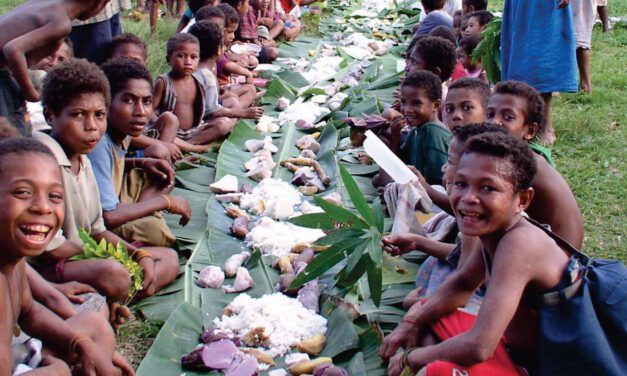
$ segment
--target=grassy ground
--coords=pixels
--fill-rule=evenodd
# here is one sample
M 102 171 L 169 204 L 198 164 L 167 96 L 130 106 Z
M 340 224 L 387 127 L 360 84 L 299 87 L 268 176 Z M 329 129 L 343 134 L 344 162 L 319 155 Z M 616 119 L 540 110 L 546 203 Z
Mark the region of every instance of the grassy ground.
M 578 94 L 562 95 L 555 99 L 554 122 L 559 139 L 553 149 L 559 170 L 569 182 L 576 195 L 584 216 L 586 235 L 584 250 L 593 256 L 615 258 L 627 263 L 627 248 L 625 238 L 627 218 L 624 213 L 627 194 L 627 187 L 624 152 L 627 148 L 627 140 L 624 129 L 627 124 L 627 72 L 623 58 L 627 55 L 627 24 L 617 24 L 612 33 L 604 34 L 596 26 L 593 38 L 592 66 L 593 94 L 589 96 Z M 155 76 L 168 70 L 165 58 L 165 41 L 176 29 L 176 20 L 168 18 L 160 21 L 157 34 L 150 37 L 147 19 L 139 20 L 124 18 L 124 30 L 138 34 L 147 42 L 149 51 L 149 68 Z M 121 351 L 135 366 L 139 364 L 159 330 L 161 324 L 134 320 L 121 328 L 118 337 Z M 627 17 L 627 0 L 614 1 L 610 1 L 610 15 Z M 20 4 L 21 0 L 0 0 L 0 14 Z M 503 1 L 490 1 L 490 9 L 501 11 Z M 309 23 L 308 33 L 314 31 Z

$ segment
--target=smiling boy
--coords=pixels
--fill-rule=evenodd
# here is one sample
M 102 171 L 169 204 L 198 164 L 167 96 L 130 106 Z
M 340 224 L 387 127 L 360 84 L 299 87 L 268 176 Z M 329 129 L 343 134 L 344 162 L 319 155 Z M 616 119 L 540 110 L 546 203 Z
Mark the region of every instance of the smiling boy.
M 416 71 L 406 77 L 401 87 L 401 113 L 411 130 L 401 145 L 401 131 L 400 126 L 401 122 L 397 121 L 393 122 L 391 132 L 391 149 L 398 154 L 405 163 L 416 167 L 430 184 L 441 184 L 443 175 L 442 167 L 446 162 L 450 133 L 442 123 L 438 121 L 437 116 L 441 102 L 441 81 L 436 75 L 427 71 Z
M 15 368 L 23 359 L 12 357 L 19 354 L 20 344 L 29 339 L 22 331 L 45 342 L 46 354 L 58 354 L 71 364 L 76 354 L 85 374 L 119 374 L 112 361 L 115 345 L 115 337 L 110 329 L 105 337 L 101 331 L 91 330 L 88 323 L 79 318 L 70 318 L 66 322 L 32 299 L 25 271 L 25 257 L 38 257 L 56 234 L 64 219 L 64 205 L 65 193 L 61 174 L 58 164 L 49 149 L 37 141 L 27 138 L 15 138 L 0 141 L 0 173 L 3 183 L 0 187 L 0 205 L 3 209 L 0 215 L 0 297 L 0 353 L 0 375 L 13 374 Z M 44 355 L 39 369 L 33 371 L 32 375 L 69 374 L 67 365 L 50 355 Z M 92 328 L 96 328 L 98 315 L 82 315 L 81 318 L 94 317 L 91 321 Z M 37 166 L 37 169 L 14 168 L 24 163 L 30 166 Z M 99 332 L 99 337 L 94 336 L 94 332 Z
M 583 221 L 576 199 L 567 182 L 555 168 L 551 156 L 550 150 L 538 145 L 533 142 L 538 134 L 542 134 L 545 126 L 545 116 L 544 102 L 539 92 L 525 83 L 516 81 L 504 81 L 497 84 L 494 93 L 489 101 L 486 114 L 486 120 L 500 125 L 506 128 L 516 137 L 528 143 L 533 151 L 538 168 L 537 174 L 532 184 L 535 192 L 533 200 L 526 211 L 529 216 L 539 222 L 550 226 L 551 230 L 565 239 L 579 249 L 582 245 L 584 236 Z
M 524 375 L 535 372 L 535 339 L 537 324 L 537 313 L 523 298 L 547 292 L 558 286 L 568 263 L 569 257 L 545 232 L 524 219 L 522 214 L 532 201 L 534 189 L 530 187 L 536 171 L 535 159 L 527 144 L 509 135 L 489 133 L 470 138 L 462 150 L 451 195 L 451 201 L 460 230 L 464 235 L 480 237 L 483 252 L 474 252 L 458 272 L 452 276 L 426 301 L 413 305 L 397 329 L 385 339 L 380 351 L 382 358 L 390 360 L 388 371 L 391 376 L 398 375 L 406 365 L 423 375 L 479 374 Z M 478 286 L 484 282 L 488 285 L 486 294 L 477 316 L 465 313 L 457 309 L 465 304 Z M 408 350 L 403 354 L 394 355 L 399 345 Z
M 461 127 L 470 124 L 483 122 L 485 119 L 488 101 L 491 93 L 487 83 L 476 78 L 462 78 L 452 83 L 449 88 L 444 104 L 444 123 L 452 132 Z

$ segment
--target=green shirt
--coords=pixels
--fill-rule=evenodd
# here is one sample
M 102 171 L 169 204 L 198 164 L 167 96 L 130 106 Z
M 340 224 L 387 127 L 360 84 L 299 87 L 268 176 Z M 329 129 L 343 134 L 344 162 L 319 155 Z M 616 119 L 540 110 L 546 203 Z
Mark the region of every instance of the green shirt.
M 448 149 L 451 137 L 450 131 L 441 122 L 429 122 L 411 130 L 407 137 L 401 146 L 401 158 L 405 163 L 416 167 L 430 184 L 442 184 L 442 178 L 443 176 L 442 167 L 447 161 Z
M 554 168 L 556 167 L 552 158 L 552 153 L 550 149 L 540 145 L 534 142 L 530 142 L 529 145 L 532 150 L 533 151 L 538 154 L 545 158 L 545 159 L 550 166 Z

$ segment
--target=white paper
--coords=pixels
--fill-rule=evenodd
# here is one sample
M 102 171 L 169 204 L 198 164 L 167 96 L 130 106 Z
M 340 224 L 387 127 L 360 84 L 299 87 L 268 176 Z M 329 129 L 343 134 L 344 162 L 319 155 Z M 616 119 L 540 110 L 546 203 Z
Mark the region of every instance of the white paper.
M 368 155 L 387 173 L 388 173 L 393 180 L 398 183 L 403 184 L 410 182 L 414 182 L 418 180 L 416 176 L 399 157 L 394 154 L 372 131 L 369 130 L 365 132 L 366 137 L 363 146 Z

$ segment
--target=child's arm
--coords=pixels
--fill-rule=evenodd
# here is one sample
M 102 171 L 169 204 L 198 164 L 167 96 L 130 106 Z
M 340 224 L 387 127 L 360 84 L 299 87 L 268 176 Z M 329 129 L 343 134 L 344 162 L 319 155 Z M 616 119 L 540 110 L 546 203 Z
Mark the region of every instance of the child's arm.
M 399 155 L 401 150 L 401 131 L 407 124 L 406 119 L 402 116 L 394 118 L 391 122 L 390 127 L 390 148 L 395 154 Z
M 30 265 L 26 264 L 26 274 L 31 290 L 33 298 L 48 308 L 59 316 L 64 319 L 74 316 L 77 312 L 72 304 L 65 295 L 55 288 L 52 284 L 47 281 L 36 271 L 30 266 Z M 92 292 L 96 292 L 90 286 L 85 285 Z
M 141 168 L 158 182 L 165 188 L 170 189 L 174 183 L 174 170 L 169 162 L 162 159 L 150 158 L 125 158 L 125 171 L 128 171 L 134 168 Z
M 385 251 L 393 256 L 397 256 L 416 250 L 418 250 L 435 257 L 441 260 L 445 260 L 449 253 L 453 251 L 456 245 L 432 240 L 427 237 L 410 233 L 404 233 L 402 234 L 394 234 L 384 237 L 382 241 Z
M 191 19 L 185 14 L 184 14 L 179 21 L 179 22 L 177 26 L 176 33 L 179 33 L 187 26 Z
M 41 257 L 48 260 L 57 261 L 64 260 L 79 254 L 83 253 L 83 248 L 74 243 L 70 241 L 66 240 L 61 246 L 53 250 L 44 253 Z
M 39 303 L 33 300 L 30 291 L 24 268 L 24 264 L 18 266 L 21 272 L 21 306 L 19 319 L 19 323 L 22 329 L 27 333 L 32 336 L 40 339 L 49 346 L 61 354 L 66 354 L 74 338 L 83 338 L 74 346 L 77 351 L 84 372 L 88 374 L 108 375 L 118 373 L 112 363 L 93 341 L 90 337 L 83 336 L 59 317 Z
M 163 97 L 163 95 L 165 91 L 165 84 L 164 80 L 157 78 L 155 82 L 154 90 L 153 95 L 153 108 L 155 112 L 157 112 L 160 106 L 161 101 Z
M 225 75 L 227 76 L 232 74 L 246 76 L 246 84 L 252 84 L 253 80 L 253 73 L 248 69 L 235 62 L 229 61 L 224 66 L 223 70 Z
M 421 173 L 412 165 L 406 166 L 418 177 L 419 181 L 423 187 L 434 204 L 449 214 L 454 216 L 448 195 L 445 193 L 433 188 L 427 181 Z
M 114 210 L 104 211 L 103 215 L 107 228 L 114 228 L 131 221 L 148 216 L 157 211 L 167 211 L 171 213 L 181 215 L 180 224 L 185 225 L 188 223 L 191 216 L 191 210 L 186 200 L 182 197 L 169 195 L 162 195 L 131 204 L 119 203 Z
M 68 35 L 71 31 L 70 19 L 63 19 L 59 17 L 53 17 L 44 25 L 12 40 L 4 45 L 2 51 L 7 65 L 13 74 L 14 77 L 22 89 L 22 94 L 27 101 L 35 102 L 39 100 L 39 94 L 30 80 L 28 72 L 28 62 L 26 58 L 26 54 L 34 50 L 51 45 L 60 45 L 64 37 Z

